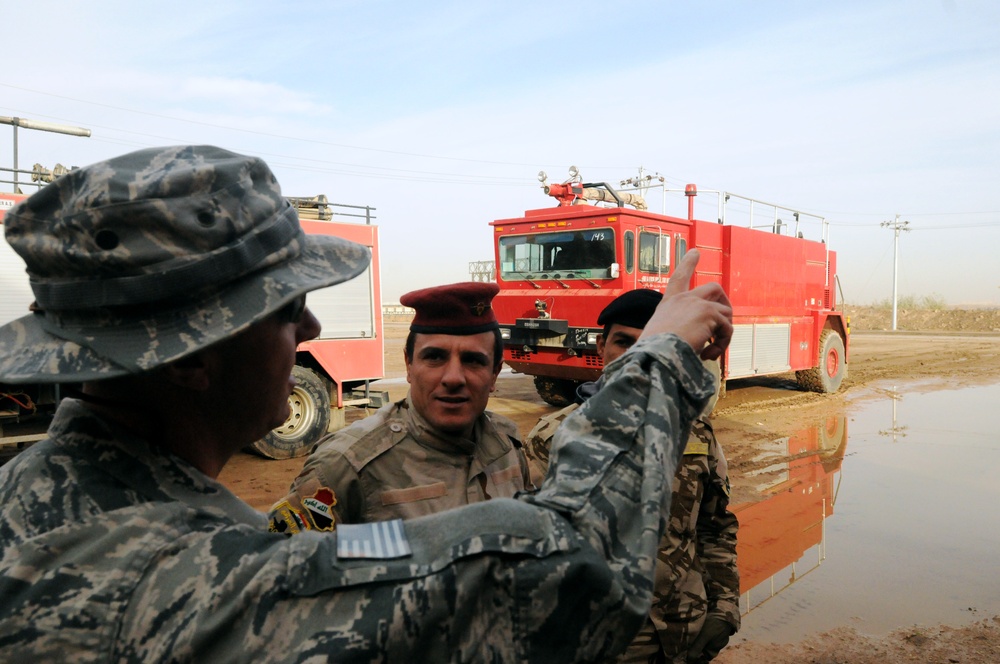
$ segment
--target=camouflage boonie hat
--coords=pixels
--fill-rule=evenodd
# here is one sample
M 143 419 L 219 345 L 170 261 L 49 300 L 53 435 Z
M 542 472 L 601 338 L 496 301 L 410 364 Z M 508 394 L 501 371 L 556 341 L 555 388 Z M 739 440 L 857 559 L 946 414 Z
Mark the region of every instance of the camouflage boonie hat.
M 4 219 L 6 240 L 24 260 L 36 300 L 31 313 L 0 328 L 0 382 L 71 382 L 102 379 L 150 370 L 238 333 L 307 292 L 351 279 L 361 273 L 369 263 L 370 251 L 362 245 L 327 235 L 306 235 L 268 166 L 261 160 L 209 146 L 180 146 L 141 150 L 70 172 L 11 209 Z

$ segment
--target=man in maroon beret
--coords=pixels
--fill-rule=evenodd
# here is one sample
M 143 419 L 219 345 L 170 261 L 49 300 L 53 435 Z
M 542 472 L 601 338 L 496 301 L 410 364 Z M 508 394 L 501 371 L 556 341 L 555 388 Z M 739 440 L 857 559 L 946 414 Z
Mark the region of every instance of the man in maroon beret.
M 371 416 L 325 438 L 307 460 L 301 473 L 293 482 L 288 495 L 271 508 L 270 530 L 292 533 L 302 529 L 335 530 L 339 524 L 413 518 L 496 497 L 509 497 L 531 486 L 515 423 L 504 417 L 485 410 L 502 364 L 502 342 L 491 302 L 499 288 L 493 283 L 469 282 L 418 290 L 403 295 L 399 302 L 415 310 L 404 352 L 410 391 L 404 400 L 385 406 Z

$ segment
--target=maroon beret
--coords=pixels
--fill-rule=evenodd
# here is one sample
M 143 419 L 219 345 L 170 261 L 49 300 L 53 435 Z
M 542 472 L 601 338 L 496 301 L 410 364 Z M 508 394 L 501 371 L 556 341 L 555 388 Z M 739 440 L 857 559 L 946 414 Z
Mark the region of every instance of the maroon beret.
M 497 284 L 490 282 L 464 282 L 423 289 L 407 293 L 400 297 L 400 304 L 413 308 L 415 312 L 410 328 L 413 332 L 433 334 L 438 333 L 457 335 L 469 335 L 497 329 L 499 325 L 491 304 L 493 298 L 499 291 Z

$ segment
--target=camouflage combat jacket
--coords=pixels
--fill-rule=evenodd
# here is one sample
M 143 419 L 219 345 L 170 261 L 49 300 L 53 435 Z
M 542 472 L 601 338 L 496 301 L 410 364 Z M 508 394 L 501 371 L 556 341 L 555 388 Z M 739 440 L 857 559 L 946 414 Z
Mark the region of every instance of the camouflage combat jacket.
M 699 418 L 694 424 L 672 484 L 673 497 L 668 525 L 659 548 L 655 574 L 654 599 L 648 622 L 642 633 L 633 645 L 645 656 L 657 651 L 669 662 L 685 660 L 684 654 L 698 634 L 707 615 L 715 615 L 727 621 L 736 633 L 740 626 L 739 597 L 739 577 L 736 559 L 738 518 L 728 510 L 730 489 L 726 459 L 707 418 Z M 529 434 L 524 447 L 533 476 L 539 472 L 544 473 L 548 462 L 548 449 L 554 433 L 560 425 L 580 404 L 574 404 L 541 418 Z M 578 397 L 586 397 L 597 392 L 596 384 L 584 384 L 578 392 Z
M 269 528 L 275 532 L 293 533 L 303 529 L 334 530 L 339 523 L 359 523 L 401 518 L 408 519 L 498 497 L 510 498 L 531 485 L 516 426 L 510 419 L 487 411 L 476 420 L 472 440 L 437 432 L 418 414 L 408 397 L 400 402 L 384 406 L 371 416 L 327 437 L 310 456 L 286 496 L 273 506 L 269 515 Z
M 97 416 L 78 401 L 64 400 L 44 440 L 0 468 L 0 641 L 6 661 L 138 662 L 588 662 L 621 653 L 646 617 L 652 596 L 653 561 L 669 509 L 669 484 L 682 448 L 679 435 L 702 409 L 712 390 L 712 380 L 688 345 L 671 334 L 643 340 L 606 369 L 613 376 L 604 390 L 565 422 L 553 442 L 551 470 L 539 491 L 480 503 L 408 521 L 343 526 L 333 533 L 305 532 L 292 537 L 266 532 L 266 518 L 202 473 Z M 382 537 L 378 526 L 397 527 L 391 537 Z

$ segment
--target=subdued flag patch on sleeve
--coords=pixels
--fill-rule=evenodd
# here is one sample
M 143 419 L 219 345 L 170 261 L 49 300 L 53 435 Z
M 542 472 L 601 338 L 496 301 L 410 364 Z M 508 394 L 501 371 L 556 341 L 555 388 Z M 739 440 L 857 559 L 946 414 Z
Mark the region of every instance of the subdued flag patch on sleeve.
M 336 530 L 337 538 L 337 558 L 380 559 L 398 558 L 411 555 L 411 548 L 406 538 L 402 519 L 394 519 L 387 521 L 357 524 L 339 524 Z

